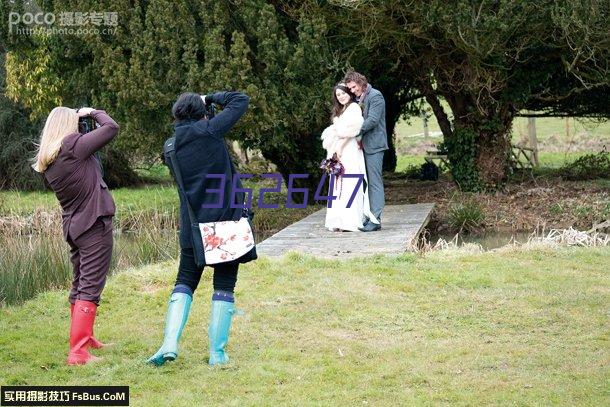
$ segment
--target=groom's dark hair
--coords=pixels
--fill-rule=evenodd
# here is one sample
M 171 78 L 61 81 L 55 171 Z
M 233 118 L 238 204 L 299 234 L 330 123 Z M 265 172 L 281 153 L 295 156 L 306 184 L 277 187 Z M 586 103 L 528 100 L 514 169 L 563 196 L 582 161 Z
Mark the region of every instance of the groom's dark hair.
M 367 78 L 363 75 L 359 73 L 354 70 L 349 70 L 346 74 L 343 80 L 344 83 L 353 82 L 357 83 L 358 84 L 363 87 L 366 87 L 368 84 Z

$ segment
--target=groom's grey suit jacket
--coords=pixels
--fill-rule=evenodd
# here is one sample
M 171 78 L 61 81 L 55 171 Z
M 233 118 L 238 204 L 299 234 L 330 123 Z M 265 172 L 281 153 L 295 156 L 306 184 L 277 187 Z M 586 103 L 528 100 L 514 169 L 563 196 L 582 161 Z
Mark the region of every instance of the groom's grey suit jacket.
M 363 107 L 362 105 L 364 121 L 360 133 L 363 146 L 365 153 L 371 154 L 389 149 L 387 139 L 385 111 L 385 101 L 383 96 L 380 91 L 371 87 L 368 93 L 365 97 Z

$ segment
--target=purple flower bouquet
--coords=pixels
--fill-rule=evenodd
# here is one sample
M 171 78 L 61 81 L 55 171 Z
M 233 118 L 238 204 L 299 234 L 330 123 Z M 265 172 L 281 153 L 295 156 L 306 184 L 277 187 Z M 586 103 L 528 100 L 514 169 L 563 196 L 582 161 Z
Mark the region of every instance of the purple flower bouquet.
M 322 160 L 319 167 L 321 169 L 329 175 L 335 175 L 337 178 L 344 174 L 345 170 L 343 165 L 337 157 L 335 152 L 332 157 Z
M 344 166 L 338 158 L 335 152 L 332 157 L 322 160 L 320 164 L 319 168 L 323 170 L 326 174 L 335 176 L 337 180 L 346 172 Z M 341 190 L 339 196 L 341 196 Z M 342 184 L 341 189 L 342 191 Z

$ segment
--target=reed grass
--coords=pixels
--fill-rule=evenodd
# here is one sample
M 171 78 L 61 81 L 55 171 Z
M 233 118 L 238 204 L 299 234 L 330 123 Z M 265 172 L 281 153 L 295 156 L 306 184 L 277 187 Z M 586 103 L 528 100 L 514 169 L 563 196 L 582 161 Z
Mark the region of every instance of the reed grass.
M 18 235 L 0 235 L 0 245 L 2 249 L 0 253 L 0 306 L 19 304 L 47 290 L 57 288 L 69 288 L 72 277 L 72 265 L 69 258 L 69 246 L 62 238 L 54 233 L 48 234 L 43 233 L 26 236 Z M 175 232 L 166 230 L 145 230 L 139 233 L 120 233 L 115 237 L 110 270 L 111 275 L 120 270 L 176 258 L 179 252 L 178 244 Z
M 54 197 L 48 193 L 25 193 L 4 191 L 0 193 L 0 281 L 0 305 L 18 304 L 48 289 L 69 287 L 72 276 L 72 268 L 69 258 L 69 246 L 62 238 L 61 211 Z M 179 228 L 179 204 L 177 195 L 174 187 L 156 187 L 112 191 L 118 209 L 113 220 L 115 240 L 111 265 L 111 274 L 124 269 L 177 258 L 179 254 L 178 234 Z M 258 189 L 265 184 L 261 182 L 254 190 L 253 204 L 255 213 L 253 221 L 256 242 L 260 242 L 283 228 L 320 209 L 322 204 L 302 209 L 285 209 L 286 192 L 265 196 L 265 203 L 278 203 L 280 208 L 274 209 L 257 210 Z
M 449 225 L 455 230 L 462 232 L 469 233 L 483 226 L 485 222 L 485 214 L 480 204 L 475 199 L 473 196 L 459 194 L 453 197 L 448 209 L 447 216 Z
M 0 245 L 2 249 L 0 253 L 0 306 L 20 303 L 44 291 L 54 288 L 67 287 L 72 274 L 67 244 L 61 240 L 51 236 L 11 236 L 5 235 L 0 237 Z

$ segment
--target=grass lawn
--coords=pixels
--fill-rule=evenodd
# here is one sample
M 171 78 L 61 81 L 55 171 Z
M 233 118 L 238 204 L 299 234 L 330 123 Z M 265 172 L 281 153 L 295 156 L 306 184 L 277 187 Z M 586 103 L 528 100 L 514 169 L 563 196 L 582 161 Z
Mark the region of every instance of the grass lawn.
M 139 223 L 143 226 L 160 217 L 177 220 L 179 212 L 179 200 L 176 187 L 172 185 L 150 185 L 145 187 L 135 188 L 122 188 L 110 190 L 117 208 L 114 221 L 121 225 Z M 258 230 L 265 233 L 272 233 L 322 208 L 324 204 L 318 203 L 302 209 L 286 208 L 287 192 L 286 186 L 282 184 L 282 193 L 265 193 L 264 200 L 266 204 L 276 203 L 280 206 L 275 209 L 257 209 L 260 189 L 264 187 L 275 187 L 274 180 L 258 181 L 243 181 L 244 188 L 252 188 L 252 207 L 255 213 L 254 223 Z M 52 191 L 40 192 L 0 191 L 0 217 L 13 215 L 25 216 L 30 215 L 36 211 L 60 211 L 60 206 Z M 310 191 L 309 201 L 313 202 L 313 191 Z
M 111 193 L 117 207 L 117 217 L 124 213 L 146 211 L 173 210 L 177 213 L 179 204 L 177 188 L 174 184 L 164 185 L 158 183 L 136 188 L 124 188 L 112 189 Z M 0 216 L 9 214 L 20 215 L 27 215 L 37 210 L 53 210 L 61 208 L 52 191 L 40 191 L 28 192 L 12 190 L 10 191 L 0 191 Z M 259 189 L 264 186 L 270 186 L 259 182 L 245 180 L 243 184 L 245 188 L 250 188 L 254 190 L 253 201 L 255 205 Z M 266 202 L 270 202 L 269 197 L 280 198 L 279 194 L 265 194 Z M 284 201 L 286 187 L 282 186 Z
M 410 166 L 420 166 L 425 163 L 424 155 L 402 155 L 397 157 L 396 172 L 401 172 L 406 170 Z
M 23 305 L 0 310 L 0 384 L 129 385 L 133 406 L 185 405 L 432 405 L 450 403 L 461 405 L 608 405 L 610 338 L 608 322 L 610 252 L 608 248 L 538 249 L 473 254 L 461 252 L 437 252 L 422 256 L 407 254 L 396 257 L 377 256 L 342 262 L 289 254 L 279 261 L 262 258 L 241 268 L 235 302 L 246 314 L 235 318 L 228 349 L 233 362 L 224 370 L 207 367 L 207 323 L 211 285 L 210 272 L 204 273 L 184 335 L 178 360 L 158 369 L 142 363 L 161 343 L 165 307 L 175 275 L 175 261 L 124 271 L 109 280 L 100 309 L 96 331 L 100 339 L 115 342 L 115 347 L 94 352 L 105 357 L 99 364 L 80 367 L 65 366 L 69 323 L 66 291 L 50 291 Z
M 152 185 L 139 188 L 122 188 L 110 190 L 115 201 L 117 208 L 117 216 L 122 212 L 159 209 L 175 207 L 176 211 L 178 207 L 178 197 L 176 188 L 172 186 Z M 6 215 L 10 214 L 19 215 L 26 215 L 30 214 L 36 210 L 45 210 L 49 211 L 59 209 L 59 203 L 52 191 L 41 191 L 27 192 L 12 190 L 14 191 L 0 191 L 0 215 Z
M 539 152 L 539 167 L 554 168 L 559 168 L 565 164 L 573 161 L 586 154 L 592 154 L 585 152 L 570 152 L 566 153 L 554 152 Z M 421 166 L 425 162 L 424 155 L 413 155 L 406 154 L 397 157 L 397 161 L 396 172 L 401 172 L 406 170 L 411 165 Z
M 539 166 L 542 167 L 554 168 L 558 168 L 568 163 L 576 160 L 582 156 L 588 154 L 593 154 L 595 153 L 579 152 L 569 152 L 565 153 L 559 152 L 543 152 L 539 152 Z
M 610 121 L 606 121 L 602 123 L 597 123 L 590 120 L 575 120 L 573 117 L 568 119 L 569 124 L 570 138 L 576 135 L 586 134 L 587 136 L 596 137 L 610 138 Z M 566 137 L 566 118 L 536 118 L 536 131 L 538 140 L 542 141 L 552 137 L 562 140 L 568 141 L 568 137 Z M 419 117 L 412 117 L 407 120 L 400 120 L 396 126 L 396 132 L 399 137 L 407 137 L 415 141 L 419 141 L 423 140 L 423 120 Z M 528 135 L 527 125 L 528 119 L 524 117 L 516 117 L 513 123 L 513 140 L 517 141 L 522 137 Z M 431 114 L 428 123 L 429 131 L 432 135 L 441 131 L 435 116 Z M 442 137 L 433 137 L 432 140 L 442 141 Z M 449 112 L 448 106 L 445 106 L 446 111 Z

